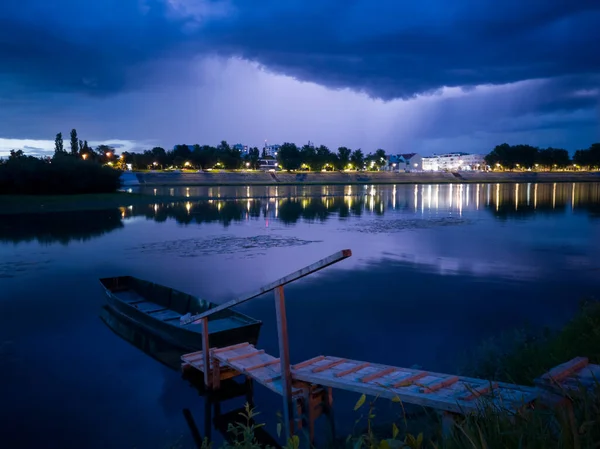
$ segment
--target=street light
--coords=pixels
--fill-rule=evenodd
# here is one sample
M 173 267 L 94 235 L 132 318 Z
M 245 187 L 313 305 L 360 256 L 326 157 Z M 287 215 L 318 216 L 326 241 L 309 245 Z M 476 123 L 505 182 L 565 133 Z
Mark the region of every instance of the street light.
M 82 159 L 85 160 L 87 159 L 88 155 L 89 154 L 85 153 L 83 154 L 82 155 Z

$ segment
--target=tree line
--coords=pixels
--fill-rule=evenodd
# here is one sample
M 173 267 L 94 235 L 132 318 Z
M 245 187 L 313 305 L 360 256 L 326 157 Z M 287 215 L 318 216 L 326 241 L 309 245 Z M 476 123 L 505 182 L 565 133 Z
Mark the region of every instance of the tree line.
M 72 129 L 69 138 L 70 151 L 66 151 L 61 132 L 55 135 L 55 157 L 78 156 L 82 159 L 124 170 L 129 163 L 133 169 L 160 169 L 171 168 L 210 169 L 214 168 L 231 169 L 249 168 L 258 170 L 261 159 L 276 159 L 279 166 L 285 170 L 308 170 L 312 171 L 353 169 L 358 170 L 380 170 L 388 164 L 388 157 L 384 149 L 378 149 L 372 153 L 364 154 L 361 149 L 352 150 L 344 145 L 333 151 L 324 145 L 317 146 L 310 144 L 301 146 L 288 142 L 281 144 L 275 157 L 267 155 L 265 149 L 261 150 L 254 147 L 243 153 L 223 140 L 217 146 L 205 145 L 176 145 L 172 151 L 158 146 L 140 153 L 127 152 L 117 155 L 114 148 L 102 144 L 93 149 L 87 141 L 79 139 L 76 129 Z M 485 156 L 485 162 L 492 169 L 532 169 L 549 170 L 570 168 L 581 169 L 600 169 L 600 143 L 594 143 L 587 149 L 577 150 L 571 160 L 567 150 L 553 147 L 543 149 L 528 145 L 510 145 L 506 143 L 497 146 Z M 23 151 L 18 150 L 10 153 L 12 157 L 23 156 Z
M 246 154 L 233 147 L 223 141 L 215 147 L 208 145 L 176 145 L 173 150 L 167 151 L 161 147 L 155 147 L 142 153 L 123 153 L 125 162 L 132 164 L 134 169 L 151 168 L 184 167 L 205 169 L 212 168 L 234 169 L 247 168 L 255 169 L 259 168 L 261 159 L 274 159 L 284 170 L 296 170 L 301 169 L 317 171 L 324 170 L 363 169 L 380 169 L 387 163 L 386 152 L 381 149 L 365 156 L 361 149 L 353 150 L 346 147 L 339 147 L 335 153 L 323 145 L 318 146 L 306 145 L 299 147 L 293 143 L 286 142 L 279 147 L 275 158 L 266 154 L 265 149 L 261 151 L 256 147 L 250 148 Z
M 596 169 L 600 168 L 600 143 L 594 143 L 587 149 L 576 150 L 572 159 L 571 159 L 567 150 L 549 147 L 544 149 L 528 145 L 510 145 L 506 143 L 495 147 L 490 153 L 485 156 L 486 164 L 493 169 L 540 169 L 547 170 L 564 169 L 568 167 L 572 167 L 578 169 Z
M 120 179 L 121 171 L 107 165 L 113 163 L 114 151 L 106 146 L 106 150 L 100 146 L 95 151 L 84 141 L 78 140 L 76 129 L 71 130 L 70 151 L 65 150 L 61 132 L 55 136 L 55 151 L 52 158 L 40 158 L 26 155 L 22 150 L 11 150 L 7 160 L 0 160 L 0 194 L 63 194 L 115 192 L 121 185 Z

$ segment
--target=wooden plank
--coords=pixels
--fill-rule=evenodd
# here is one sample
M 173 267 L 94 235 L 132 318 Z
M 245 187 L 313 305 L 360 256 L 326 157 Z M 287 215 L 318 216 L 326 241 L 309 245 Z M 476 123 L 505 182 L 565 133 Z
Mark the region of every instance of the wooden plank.
M 366 383 L 377 379 L 392 373 L 392 372 L 396 371 L 396 367 L 388 367 L 372 374 L 365 376 L 359 380 L 362 381 L 360 382 Z
M 425 385 L 421 389 L 421 393 L 430 393 L 435 392 L 441 389 L 451 385 L 459 381 L 459 376 L 447 376 L 442 378 Z
M 414 384 L 415 381 L 420 379 L 429 375 L 430 374 L 426 371 L 422 371 L 411 375 L 402 379 L 395 383 L 390 385 L 393 388 L 406 387 Z
M 456 398 L 457 400 L 468 401 L 472 400 L 490 392 L 495 389 L 498 388 L 498 384 L 495 382 L 492 383 L 488 382 L 480 386 L 473 388 L 468 388 L 468 391 L 457 396 Z
M 201 351 L 200 353 L 196 353 L 194 356 L 187 358 L 182 358 L 182 360 L 188 363 L 192 363 L 194 364 L 198 363 L 203 362 L 203 354 Z
M 232 362 L 243 359 L 252 357 L 263 354 L 266 352 L 263 350 L 256 350 L 254 351 L 232 357 L 224 357 L 224 359 L 228 362 Z
M 371 365 L 367 362 L 362 363 L 358 364 L 357 365 L 351 368 L 338 372 L 333 375 L 336 377 L 342 377 L 361 370 L 362 369 L 367 367 Z
M 552 381 L 559 382 L 568 377 L 572 375 L 576 372 L 587 366 L 589 362 L 588 358 L 584 357 L 577 357 L 563 364 L 557 366 L 553 368 L 548 372 L 541 376 L 544 381 Z
M 190 360 L 198 357 L 199 356 L 201 357 L 203 352 L 202 351 L 198 351 L 196 352 L 185 354 L 181 356 L 181 360 Z
M 304 361 L 290 367 L 294 370 L 300 369 L 309 366 L 322 360 L 326 357 L 322 355 L 321 355 L 314 358 Z
M 156 310 L 147 311 L 146 313 L 149 314 L 157 314 L 157 316 L 159 312 L 163 312 L 169 310 L 168 308 L 164 307 Z M 155 316 L 152 318 L 156 318 Z
M 214 349 L 213 352 L 215 354 L 230 351 L 248 346 L 253 346 L 246 342 L 244 343 L 240 343 L 235 345 Z
M 321 372 L 329 369 L 346 362 L 346 359 L 340 359 L 329 363 L 328 364 L 319 366 L 312 369 L 312 372 L 315 373 Z
M 281 374 L 278 374 L 270 378 L 264 379 L 261 381 L 266 384 L 266 383 L 270 383 L 276 380 L 277 380 L 281 379 Z
M 297 380 L 358 393 L 373 396 L 377 396 L 393 400 L 398 397 L 402 402 L 427 407 L 460 413 L 467 411 L 477 411 L 476 403 L 468 402 L 460 403 L 454 399 L 434 394 L 424 394 L 417 391 L 404 389 L 394 389 L 373 383 L 361 383 L 339 377 L 329 377 L 304 371 L 296 372 L 294 377 Z
M 279 347 L 279 351 L 281 366 L 280 370 L 282 386 L 282 393 L 284 405 L 283 409 L 284 426 L 286 429 L 286 442 L 294 433 L 292 390 L 292 381 L 288 340 L 288 333 L 286 309 L 283 282 L 275 288 L 274 293 L 277 323 Z
M 275 281 L 244 297 L 232 300 L 193 317 L 187 322 L 182 324 L 182 326 L 199 323 L 201 319 L 243 303 L 274 290 L 291 282 L 295 281 L 347 258 L 352 255 L 351 249 L 345 249 L 337 252 L 329 256 Z

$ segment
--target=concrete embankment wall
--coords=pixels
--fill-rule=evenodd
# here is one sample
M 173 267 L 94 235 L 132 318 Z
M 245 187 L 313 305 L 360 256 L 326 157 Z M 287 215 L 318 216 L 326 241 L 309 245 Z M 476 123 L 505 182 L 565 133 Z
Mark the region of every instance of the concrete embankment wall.
M 537 173 L 463 172 L 456 174 L 440 172 L 418 173 L 403 173 L 381 172 L 368 173 L 324 172 L 305 173 L 269 172 L 220 172 L 213 171 L 196 173 L 135 173 L 141 185 L 152 185 L 156 186 L 165 185 L 252 185 L 301 184 L 390 184 L 417 183 L 461 183 L 490 182 L 494 183 L 505 182 L 576 182 L 594 181 L 600 182 L 600 172 L 588 173 L 571 173 L 567 172 L 545 173 Z

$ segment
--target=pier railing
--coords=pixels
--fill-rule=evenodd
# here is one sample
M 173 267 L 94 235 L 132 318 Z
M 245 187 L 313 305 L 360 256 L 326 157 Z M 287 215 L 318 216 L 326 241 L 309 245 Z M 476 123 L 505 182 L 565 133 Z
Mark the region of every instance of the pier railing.
M 284 286 L 295 281 L 345 259 L 352 255 L 351 249 L 344 249 L 288 275 L 268 284 L 248 295 L 225 303 L 200 314 L 193 316 L 180 324 L 183 326 L 202 323 L 202 345 L 204 369 L 204 382 L 207 387 L 211 387 L 210 371 L 211 363 L 208 327 L 208 318 L 212 315 L 251 300 L 274 290 L 277 323 L 284 407 L 284 419 L 286 434 L 286 438 L 290 438 L 290 429 L 293 429 L 293 415 L 292 382 L 289 351 L 287 321 L 285 303 Z

